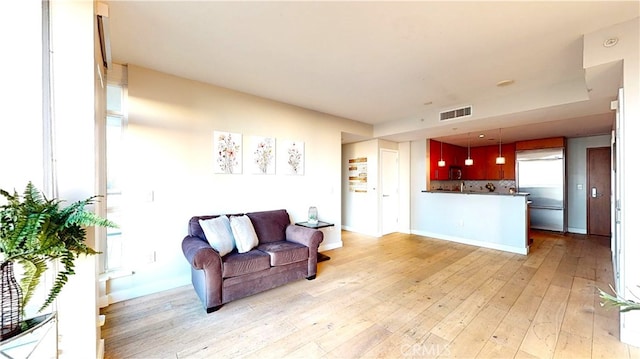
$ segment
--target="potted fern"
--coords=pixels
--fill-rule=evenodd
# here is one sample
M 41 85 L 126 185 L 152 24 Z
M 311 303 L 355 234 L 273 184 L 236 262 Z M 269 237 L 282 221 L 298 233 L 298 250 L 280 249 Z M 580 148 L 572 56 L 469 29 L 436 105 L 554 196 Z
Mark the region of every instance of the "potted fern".
M 640 310 L 640 298 L 636 297 L 636 301 L 630 299 L 626 299 L 621 296 L 615 291 L 610 284 L 610 288 L 615 295 L 612 295 L 599 288 L 598 289 L 602 307 L 610 308 L 617 307 L 623 313 L 635 310 Z
M 20 298 L 18 311 L 20 317 L 26 305 L 32 297 L 50 261 L 59 260 L 60 266 L 46 299 L 38 311 L 40 312 L 53 302 L 74 271 L 75 266 L 74 261 L 80 255 L 94 255 L 99 253 L 85 244 L 87 226 L 116 227 L 116 224 L 89 211 L 85 207 L 94 203 L 98 196 L 93 196 L 84 200 L 73 203 L 68 206 L 63 206 L 63 200 L 46 198 L 30 181 L 21 196 L 15 190 L 13 194 L 0 189 L 0 193 L 7 201 L 0 206 L 0 262 L 2 266 L 2 276 L 15 283 L 12 271 L 12 264 L 17 263 L 23 267 L 24 275 L 20 281 L 18 291 Z M 10 325 L 3 322 L 6 315 L 5 311 L 5 299 L 14 298 L 14 294 L 2 294 L 2 325 L 3 333 L 11 331 Z

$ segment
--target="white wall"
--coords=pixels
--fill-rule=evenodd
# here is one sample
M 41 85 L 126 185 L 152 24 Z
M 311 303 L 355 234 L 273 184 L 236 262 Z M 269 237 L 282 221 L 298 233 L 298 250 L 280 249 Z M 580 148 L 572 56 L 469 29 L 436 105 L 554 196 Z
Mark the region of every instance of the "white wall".
M 411 175 L 411 185 L 410 190 L 411 196 L 410 214 L 411 216 L 410 223 L 412 234 L 414 229 L 423 227 L 424 216 L 420 209 L 427 205 L 427 198 L 421 195 L 423 190 L 427 189 L 428 166 L 427 155 L 427 145 L 428 141 L 426 140 L 412 141 L 410 144 L 410 149 L 411 167 L 410 171 Z
M 69 203 L 95 194 L 94 71 L 94 26 L 93 1 L 82 1 L 53 1 L 51 9 L 54 90 L 56 94 L 54 108 L 56 145 L 55 152 L 58 171 L 58 195 Z M 0 73 L 5 89 L 0 99 L 4 120 L 0 122 L 0 157 L 3 167 L 0 177 L 0 188 L 22 191 L 29 180 L 42 190 L 51 184 L 44 184 L 44 153 L 43 138 L 48 137 L 43 132 L 42 83 L 42 2 L 35 0 L 0 2 L 0 33 L 4 56 L 0 58 Z M 95 257 L 83 257 L 76 260 L 76 271 L 60 294 L 57 300 L 59 345 L 60 355 L 69 358 L 95 358 L 98 350 Z M 88 232 L 88 244 L 93 246 L 93 232 Z
M 378 187 L 379 185 L 379 139 L 372 140 L 342 145 L 342 189 L 343 193 L 342 208 L 342 228 L 347 230 L 372 236 L 379 236 L 379 230 L 380 224 L 378 219 L 379 199 Z M 367 158 L 367 193 L 349 191 L 349 174 L 348 167 L 350 159 L 355 159 L 358 158 Z
M 87 198 L 97 193 L 96 132 L 96 103 L 94 99 L 96 93 L 94 51 L 94 29 L 96 21 L 93 1 L 52 1 L 51 7 L 52 56 L 53 104 L 56 173 L 58 196 L 70 202 Z M 98 321 L 96 256 L 84 256 L 76 259 L 76 274 L 71 277 L 58 298 L 58 328 L 60 336 L 59 344 L 62 356 L 70 358 L 92 358 L 98 355 L 98 341 L 99 336 Z M 87 244 L 95 248 L 95 237 L 93 228 L 88 228 L 87 233 Z
M 597 147 L 606 147 L 611 145 L 611 135 L 603 135 L 601 136 L 595 136 L 567 139 L 566 162 L 567 160 L 567 176 L 566 181 L 567 189 L 568 221 L 568 231 L 572 233 L 587 234 L 587 179 L 587 149 Z M 578 185 L 582 185 L 582 189 L 578 189 Z
M 0 188 L 9 191 L 17 190 L 21 192 L 28 181 L 32 181 L 38 188 L 42 188 L 43 175 L 42 112 L 42 61 L 41 40 L 42 36 L 41 1 L 2 1 L 0 5 L 0 39 L 4 53 L 0 58 L 0 75 L 4 89 L 0 98 L 3 119 L 0 123 L 0 157 L 2 164 L 0 179 Z
M 618 156 L 621 164 L 617 173 L 620 177 L 621 187 L 620 219 L 621 225 L 621 238 L 620 273 L 622 286 L 620 295 L 626 298 L 634 298 L 634 293 L 640 283 L 640 263 L 637 259 L 640 248 L 640 228 L 637 224 L 637 220 L 640 216 L 640 204 L 637 200 L 640 196 L 640 187 L 636 185 L 637 180 L 635 175 L 636 154 L 640 152 L 640 141 L 636 138 L 640 130 L 640 122 L 636 120 L 640 117 L 640 54 L 640 17 L 629 21 L 600 30 L 584 36 L 584 49 L 583 64 L 586 69 L 623 60 L 623 71 L 624 105 L 622 112 L 622 124 L 618 132 L 619 138 L 617 142 Z M 635 311 L 621 314 L 621 325 L 620 336 L 622 341 L 640 347 L 640 312 Z M 616 46 L 608 48 L 602 47 L 603 41 L 615 35 L 619 40 Z
M 334 223 L 336 229 L 341 228 L 341 132 L 370 136 L 372 129 L 368 125 L 240 93 L 214 86 L 177 77 L 130 64 L 128 68 L 129 115 L 125 141 L 127 149 L 123 195 L 125 201 L 122 228 L 128 253 L 134 254 L 131 262 L 132 276 L 110 280 L 107 291 L 111 302 L 117 301 L 190 283 L 190 268 L 181 251 L 181 242 L 187 232 L 187 221 L 194 215 L 246 212 L 285 208 L 294 221 L 306 221 L 309 206 L 317 206 L 320 220 Z M 305 147 L 304 176 L 284 175 L 276 169 L 276 175 L 257 175 L 250 172 L 251 153 L 249 136 L 276 137 L 276 157 L 278 140 L 303 140 Z M 243 134 L 244 157 L 244 172 L 232 175 L 214 173 L 213 130 Z M 326 231 L 321 251 L 342 246 L 340 230 Z M 145 263 L 151 253 L 155 253 L 156 263 Z
M 398 143 L 399 157 L 399 187 L 398 192 L 399 196 L 398 231 L 404 233 L 411 233 L 411 143 L 409 142 Z
M 398 143 L 384 140 L 375 139 L 342 145 L 342 161 L 343 165 L 342 178 L 342 190 L 343 194 L 342 205 L 342 229 L 377 237 L 382 236 L 382 221 L 381 194 L 379 188 L 381 184 L 380 149 L 398 151 L 398 231 L 408 233 L 410 229 L 409 220 L 410 195 L 409 191 L 410 159 L 410 148 L 409 143 Z M 368 169 L 367 188 L 367 193 L 361 193 L 349 190 L 349 173 L 348 169 L 349 159 L 361 158 L 366 156 Z

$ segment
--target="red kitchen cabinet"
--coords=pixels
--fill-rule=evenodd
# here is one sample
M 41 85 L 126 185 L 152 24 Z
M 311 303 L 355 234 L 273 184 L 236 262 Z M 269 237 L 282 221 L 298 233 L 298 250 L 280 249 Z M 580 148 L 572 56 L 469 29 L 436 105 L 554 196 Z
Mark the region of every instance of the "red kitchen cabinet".
M 515 143 L 511 143 L 509 144 L 502 144 L 502 153 L 505 158 L 505 163 L 503 166 L 503 175 L 502 179 L 516 180 L 515 167 L 516 162 L 515 159 Z
M 476 147 L 470 149 L 470 156 L 473 161 L 473 165 L 468 166 L 463 164 L 463 178 L 470 180 L 481 180 L 485 179 L 486 147 Z M 465 160 L 467 157 L 465 155 Z
M 497 145 L 485 146 L 486 156 L 484 166 L 485 164 L 485 179 L 490 180 L 498 180 L 502 178 L 503 165 L 499 165 L 495 163 L 496 159 L 499 155 L 499 148 Z
M 442 143 L 442 153 L 441 151 L 440 142 L 435 140 L 429 140 L 430 151 L 430 169 L 429 174 L 431 180 L 450 180 L 450 167 L 452 166 L 463 167 L 466 156 L 466 148 L 446 143 Z M 438 164 L 441 158 L 445 161 L 445 167 L 439 167 Z
M 500 154 L 499 145 L 486 146 L 486 160 L 485 164 L 486 168 L 485 173 L 487 180 L 494 180 L 511 179 L 515 180 L 515 144 L 502 144 L 502 156 L 505 157 L 505 164 L 501 165 L 496 164 L 495 160 Z
M 449 177 L 449 165 L 451 160 L 445 157 L 445 151 L 444 149 L 446 144 L 442 143 L 442 158 L 446 163 L 445 167 L 439 167 L 438 164 L 441 158 L 441 142 L 434 140 L 430 140 L 430 172 L 429 170 L 431 180 L 447 180 Z
M 468 156 L 468 152 L 467 147 L 457 146 L 445 143 L 442 143 L 442 154 L 441 151 L 440 142 L 435 140 L 430 140 L 430 180 L 448 180 L 450 175 L 449 171 L 451 166 L 460 167 L 462 170 L 462 178 L 468 180 L 495 180 L 508 179 L 515 180 L 515 144 L 502 144 L 502 154 L 505 159 L 505 165 L 497 165 L 494 160 L 499 156 L 500 152 L 499 145 L 485 146 L 470 148 L 470 154 L 475 164 L 467 167 L 464 163 Z M 445 167 L 439 167 L 438 164 L 441 158 L 445 161 Z

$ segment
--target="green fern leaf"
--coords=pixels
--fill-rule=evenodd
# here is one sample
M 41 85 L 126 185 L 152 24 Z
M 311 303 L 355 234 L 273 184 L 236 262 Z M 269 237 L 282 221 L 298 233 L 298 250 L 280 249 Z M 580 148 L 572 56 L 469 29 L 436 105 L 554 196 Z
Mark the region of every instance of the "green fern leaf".
M 18 260 L 18 262 L 24 269 L 24 274 L 20 282 L 20 286 L 23 294 L 22 301 L 22 308 L 24 309 L 26 305 L 32 297 L 36 289 L 40 282 L 42 275 L 47 269 L 46 263 L 42 259 L 32 258 L 31 260 L 23 259 Z

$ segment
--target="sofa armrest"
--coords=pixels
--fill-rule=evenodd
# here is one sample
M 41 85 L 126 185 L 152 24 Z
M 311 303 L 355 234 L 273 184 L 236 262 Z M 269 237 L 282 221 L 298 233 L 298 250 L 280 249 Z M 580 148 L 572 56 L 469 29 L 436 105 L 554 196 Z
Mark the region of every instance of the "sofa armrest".
M 286 229 L 286 240 L 289 241 L 298 243 L 307 246 L 309 250 L 308 266 L 307 271 L 307 279 L 314 279 L 317 272 L 317 257 L 319 244 L 323 241 L 324 233 L 317 229 L 308 228 L 291 224 Z
M 206 242 L 197 237 L 187 236 L 183 240 L 182 245 L 183 253 L 188 261 L 194 269 L 204 269 L 216 271 L 216 268 L 221 276 L 222 270 L 222 262 L 219 253 L 212 248 L 209 243 Z
M 191 236 L 186 236 L 182 242 L 182 249 L 185 256 L 191 266 L 192 278 L 192 283 L 197 294 L 208 313 L 217 310 L 222 304 L 222 260 L 218 252 L 213 249 L 210 244 L 197 237 Z
M 286 240 L 304 245 L 315 251 L 316 253 L 320 243 L 323 241 L 323 234 L 321 230 L 315 229 L 299 226 L 291 224 L 287 226 L 286 231 Z

